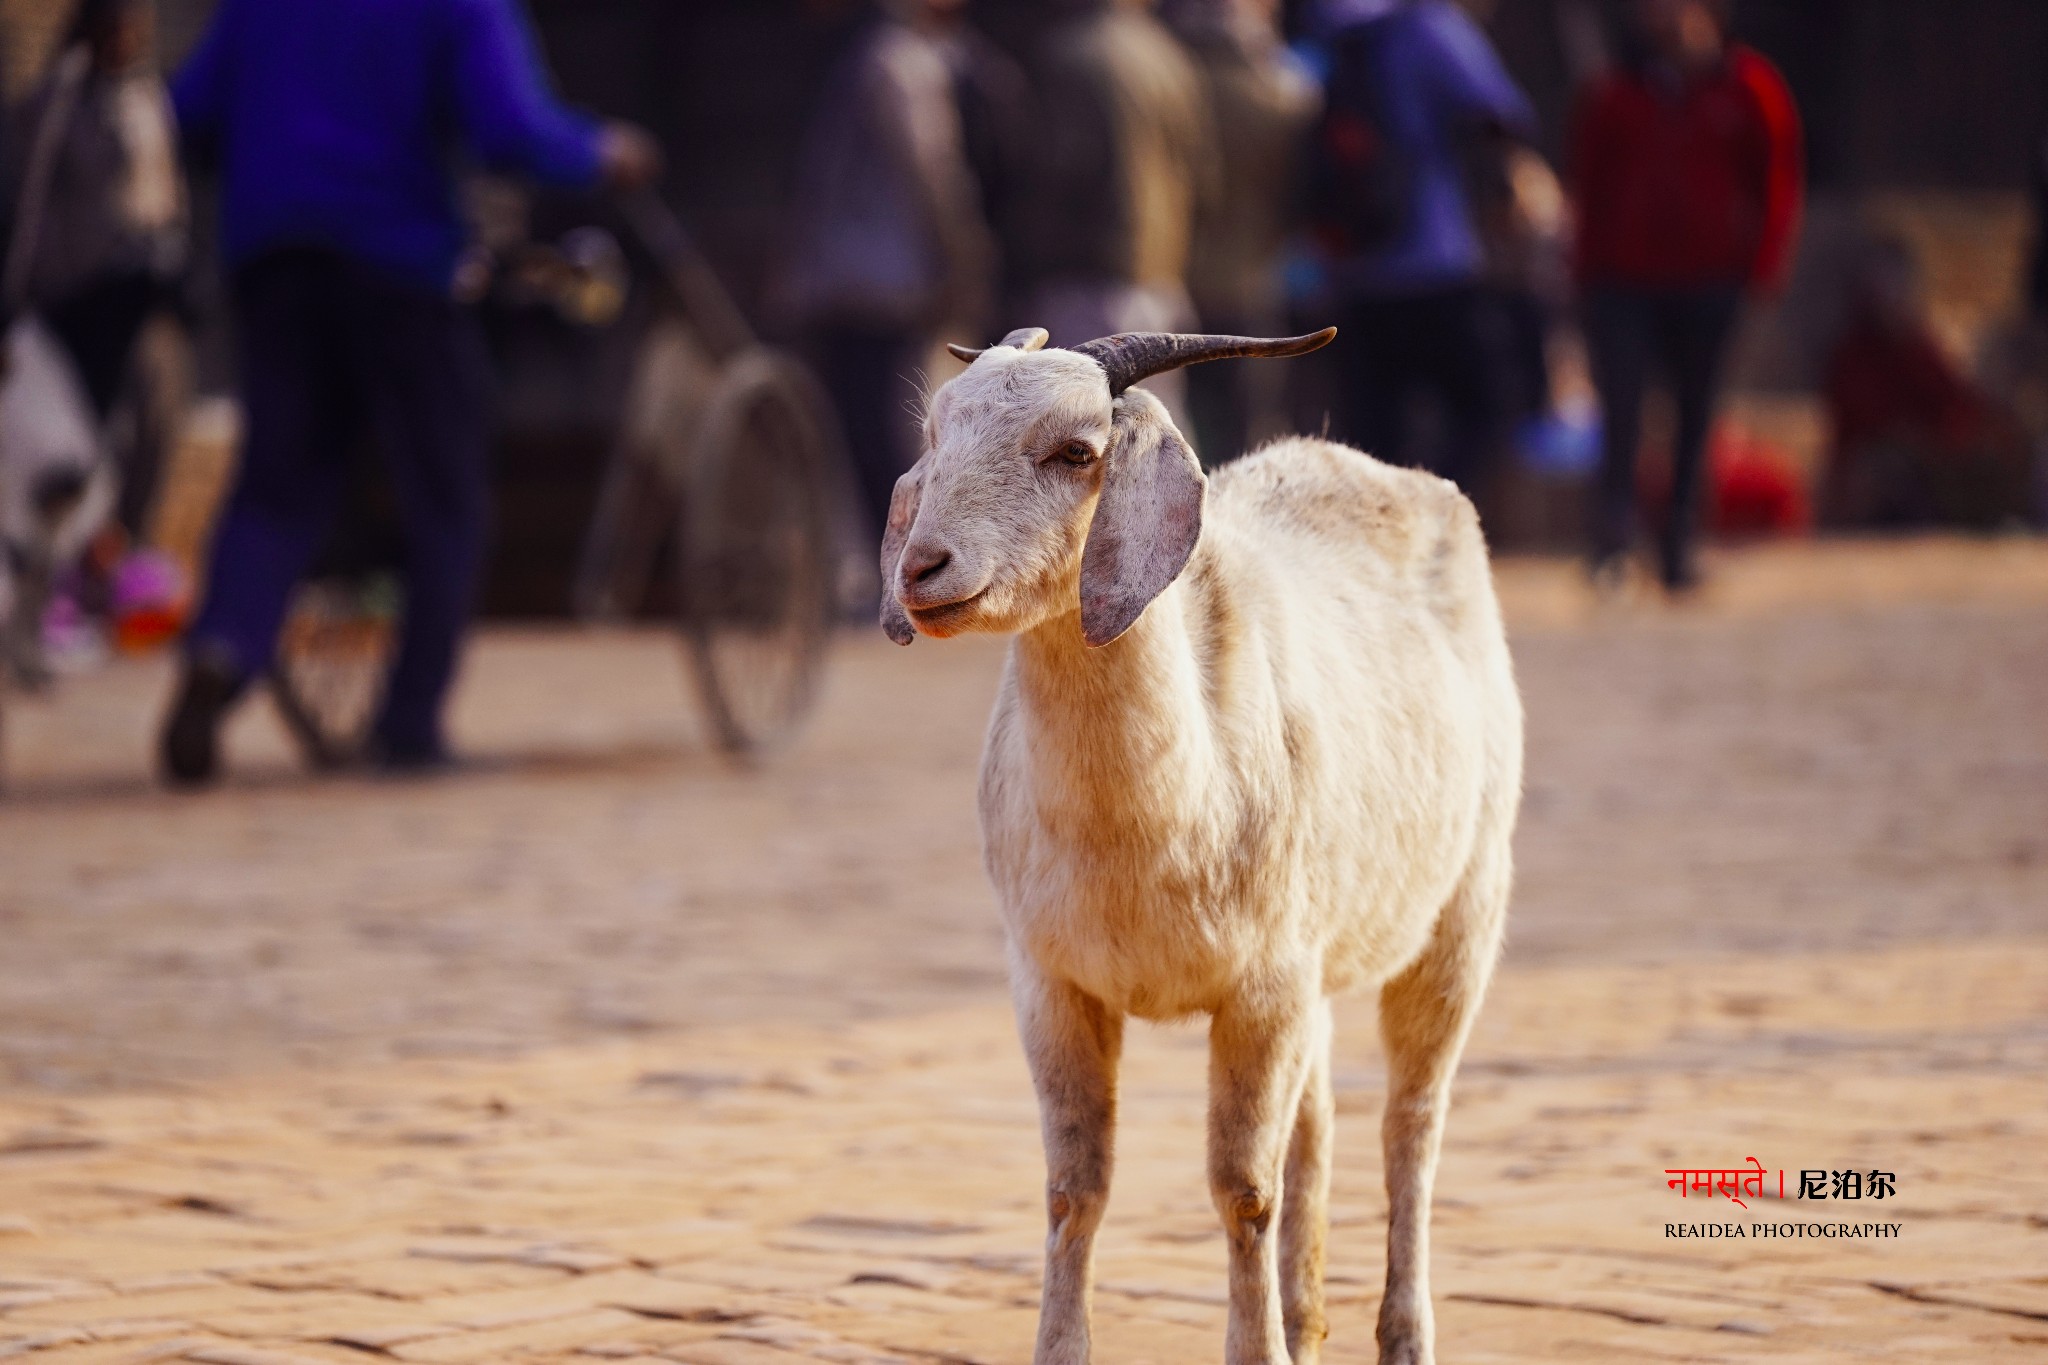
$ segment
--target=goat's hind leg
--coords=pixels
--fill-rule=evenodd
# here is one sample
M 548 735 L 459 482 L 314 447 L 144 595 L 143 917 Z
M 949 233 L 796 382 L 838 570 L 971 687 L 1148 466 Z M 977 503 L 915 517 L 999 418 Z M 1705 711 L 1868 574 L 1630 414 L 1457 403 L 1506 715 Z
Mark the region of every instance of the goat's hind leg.
M 1382 1133 L 1389 1211 L 1387 1280 L 1377 1328 L 1381 1365 L 1433 1365 L 1434 1329 L 1429 1283 L 1429 1225 L 1433 1187 L 1453 1075 L 1497 958 L 1510 880 L 1505 848 L 1479 859 L 1443 912 L 1421 957 L 1383 988 L 1380 1001 L 1381 1033 L 1388 1060 L 1388 1091 Z
M 1328 1333 L 1324 1286 L 1334 1109 L 1330 1075 L 1331 1013 L 1328 1000 L 1318 1002 L 1308 1043 L 1307 1072 L 1294 1120 L 1285 1168 L 1279 1257 L 1285 1336 L 1291 1365 L 1316 1365 Z
M 1124 1021 L 1099 1001 L 1066 983 L 1048 980 L 1028 965 L 1013 967 L 1012 987 L 1020 1032 L 1039 1099 L 1047 1172 L 1048 1230 L 1035 1365 L 1086 1365 L 1090 1352 L 1090 1310 L 1093 1242 L 1106 1204 L 1111 1173 L 1117 1071 Z

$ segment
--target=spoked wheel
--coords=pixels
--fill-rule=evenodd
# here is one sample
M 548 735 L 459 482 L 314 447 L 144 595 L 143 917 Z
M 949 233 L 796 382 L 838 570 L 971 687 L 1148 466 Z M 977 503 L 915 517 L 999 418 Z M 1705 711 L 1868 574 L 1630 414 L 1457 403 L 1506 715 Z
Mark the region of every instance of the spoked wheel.
M 654 326 L 640 348 L 619 431 L 605 467 L 592 520 L 581 552 L 572 598 L 575 613 L 584 620 L 628 620 L 647 608 L 663 556 L 677 530 L 676 511 L 692 457 L 692 441 L 717 390 L 722 370 L 681 321 L 669 318 Z
M 754 756 L 786 738 L 812 707 L 837 607 L 836 568 L 830 504 L 836 446 L 823 398 L 800 365 L 766 350 L 749 349 L 726 364 L 705 411 L 684 484 L 677 562 L 683 634 L 702 705 L 720 747 L 736 756 Z
M 280 712 L 311 766 L 327 770 L 349 766 L 363 759 L 383 697 L 390 663 L 397 649 L 403 594 L 400 577 L 390 569 L 332 573 L 307 580 L 297 589 L 282 632 L 269 683 Z

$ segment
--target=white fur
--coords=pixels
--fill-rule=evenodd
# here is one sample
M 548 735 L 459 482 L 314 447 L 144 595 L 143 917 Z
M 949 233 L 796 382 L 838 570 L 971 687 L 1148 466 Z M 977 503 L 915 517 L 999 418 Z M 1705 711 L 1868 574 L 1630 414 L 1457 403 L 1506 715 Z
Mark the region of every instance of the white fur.
M 1226 468 L 1208 489 L 1162 405 L 1139 389 L 1112 400 L 1101 370 L 1084 355 L 995 347 L 933 397 L 925 456 L 899 487 L 883 568 L 894 635 L 992 630 L 1016 634 L 990 723 L 979 797 L 988 869 L 1002 903 L 1017 1010 L 1045 1118 L 1050 1228 L 1037 1360 L 1043 1365 L 1086 1360 L 1091 1243 L 1108 1188 L 1117 1055 L 1123 1019 L 1211 1016 L 1210 1182 L 1231 1244 L 1229 1362 L 1303 1365 L 1320 1354 L 1330 1119 L 1328 996 L 1350 988 L 1379 987 L 1390 1091 L 1383 1129 L 1391 1204 L 1388 1281 L 1378 1327 L 1383 1363 L 1434 1359 L 1427 1271 L 1428 1206 L 1451 1076 L 1501 942 L 1521 770 L 1521 711 L 1475 512 L 1451 484 L 1322 440 L 1284 440 Z M 1125 631 L 1097 649 L 1083 636 L 1105 634 L 1103 600 L 1134 591 L 1150 603 Z M 1189 525 L 1186 547 L 1148 541 L 1158 526 Z M 1056 454 L 1076 441 L 1099 457 L 1076 466 Z

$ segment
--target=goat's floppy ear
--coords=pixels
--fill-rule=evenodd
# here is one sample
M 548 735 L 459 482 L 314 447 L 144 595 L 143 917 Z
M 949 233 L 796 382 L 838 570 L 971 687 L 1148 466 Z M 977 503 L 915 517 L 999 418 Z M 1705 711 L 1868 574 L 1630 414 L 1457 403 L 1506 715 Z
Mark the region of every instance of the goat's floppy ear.
M 1196 458 L 1159 399 L 1136 388 L 1117 400 L 1100 493 L 1084 549 L 1080 579 L 1081 616 L 1087 645 L 1103 646 L 1122 635 L 1183 569 L 1200 536 L 1206 482 Z
M 909 645 L 916 637 L 915 628 L 901 604 L 897 592 L 898 571 L 910 530 L 917 516 L 924 470 L 921 462 L 900 477 L 894 488 L 880 551 L 881 595 L 880 622 L 885 634 L 898 645 Z

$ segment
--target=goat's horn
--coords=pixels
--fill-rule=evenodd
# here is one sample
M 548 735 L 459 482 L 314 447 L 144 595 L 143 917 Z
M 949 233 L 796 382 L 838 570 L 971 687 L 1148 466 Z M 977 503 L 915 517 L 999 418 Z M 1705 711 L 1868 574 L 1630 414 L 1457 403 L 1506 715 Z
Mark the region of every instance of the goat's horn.
M 1019 328 L 1006 335 L 998 345 L 1028 352 L 1040 350 L 1049 338 L 1049 334 L 1044 328 Z M 948 343 L 947 348 L 950 353 L 962 361 L 970 364 L 982 354 L 984 350 Z
M 1162 333 L 1120 333 L 1070 348 L 1097 361 L 1108 375 L 1110 392 L 1114 397 L 1147 377 L 1192 364 L 1235 357 L 1285 357 L 1305 354 L 1327 344 L 1337 333 L 1333 326 L 1311 334 L 1289 338 L 1267 339 L 1220 335 Z

